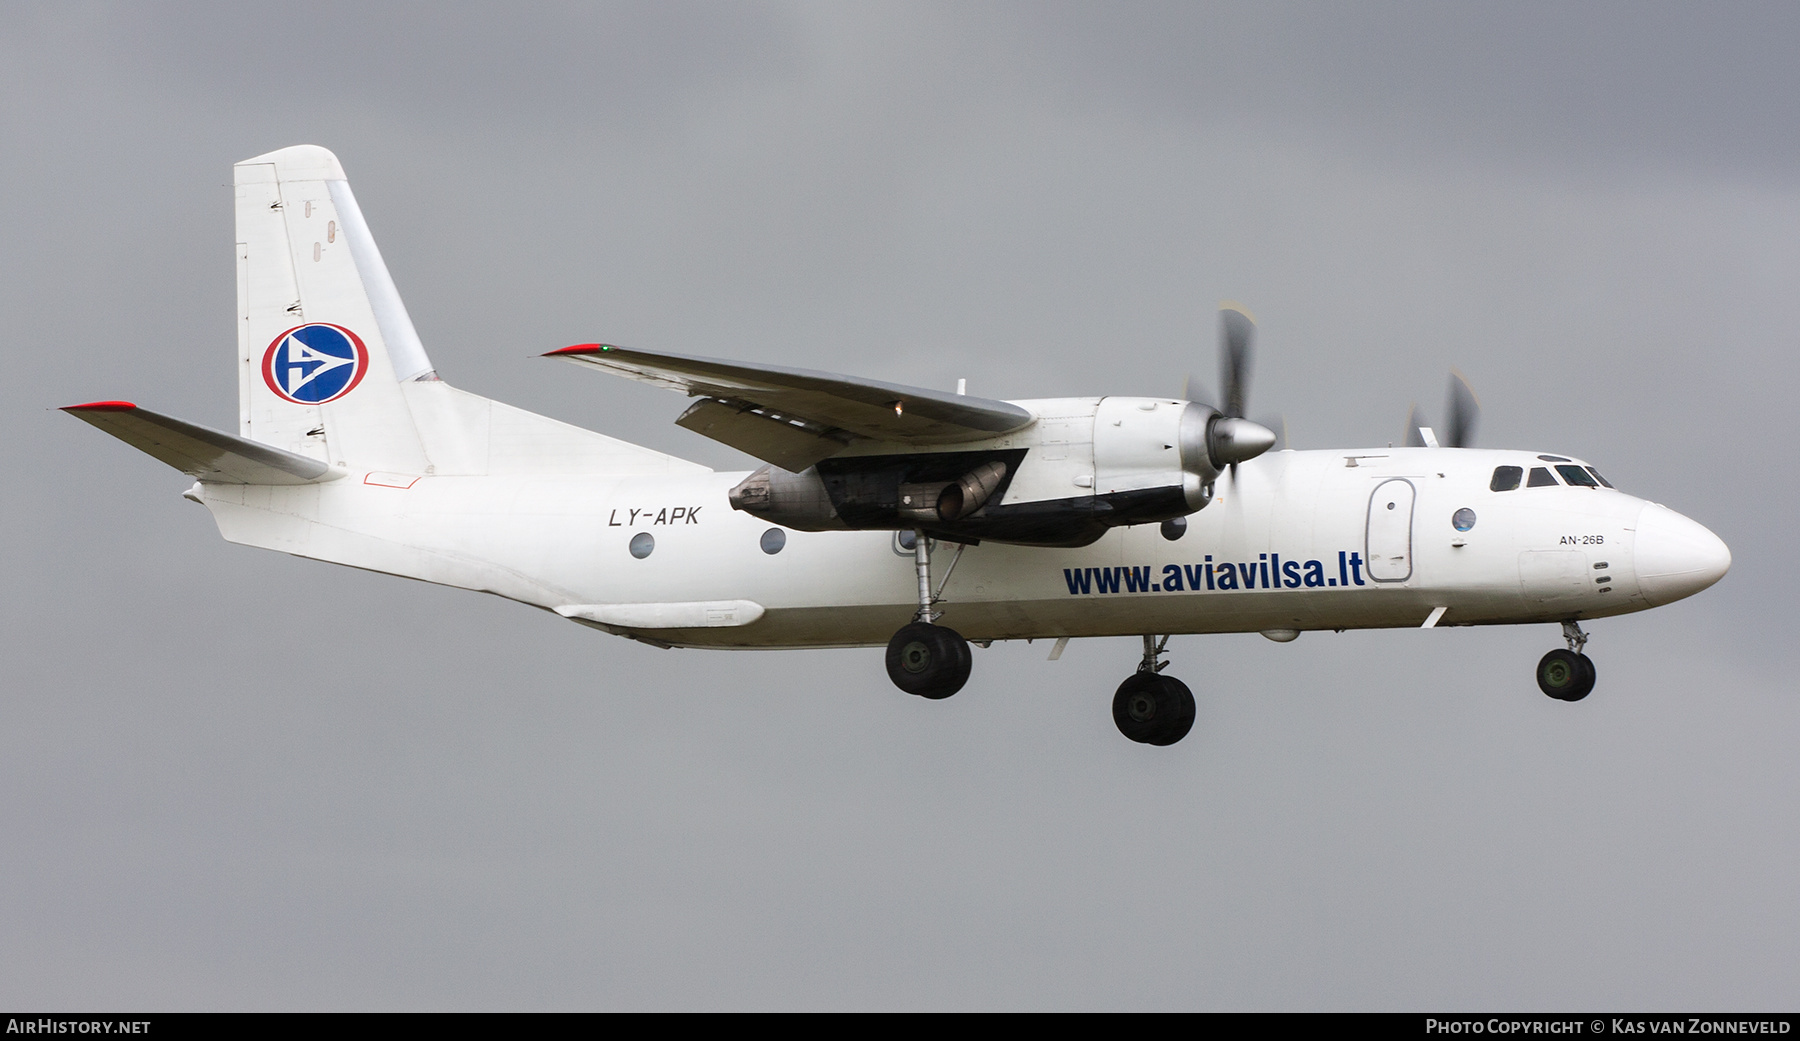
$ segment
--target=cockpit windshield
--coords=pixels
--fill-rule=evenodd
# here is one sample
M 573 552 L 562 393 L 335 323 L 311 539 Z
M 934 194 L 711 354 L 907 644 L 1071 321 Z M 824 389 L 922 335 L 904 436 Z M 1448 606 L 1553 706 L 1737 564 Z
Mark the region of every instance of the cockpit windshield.
M 1570 486 L 1577 486 L 1593 488 L 1598 486 L 1594 478 L 1581 466 L 1572 464 L 1563 464 L 1555 466 L 1556 470 Z
M 1539 456 L 1546 461 L 1559 461 L 1553 467 L 1539 466 L 1530 467 L 1528 477 L 1524 466 L 1504 465 L 1496 467 L 1490 481 L 1490 491 L 1505 492 L 1519 489 L 1522 480 L 1528 488 L 1553 487 L 1565 483 L 1570 486 L 1592 488 L 1614 488 L 1594 467 L 1566 460 L 1566 457 Z M 1560 482 L 1556 475 L 1562 476 Z

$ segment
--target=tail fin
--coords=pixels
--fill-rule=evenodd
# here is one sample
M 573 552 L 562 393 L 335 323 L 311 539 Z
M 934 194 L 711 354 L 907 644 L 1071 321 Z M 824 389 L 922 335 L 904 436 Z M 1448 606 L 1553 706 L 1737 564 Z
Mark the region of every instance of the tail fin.
M 580 473 L 633 474 L 705 470 L 696 464 L 451 388 L 438 379 L 335 155 L 322 147 L 301 144 L 242 161 L 234 166 L 239 304 L 240 435 L 339 468 L 422 474 Z
M 321 147 L 300 144 L 240 162 L 234 168 L 239 306 L 240 432 L 245 437 L 326 462 L 421 473 L 428 465 L 422 441 L 399 383 L 436 377 L 335 156 Z

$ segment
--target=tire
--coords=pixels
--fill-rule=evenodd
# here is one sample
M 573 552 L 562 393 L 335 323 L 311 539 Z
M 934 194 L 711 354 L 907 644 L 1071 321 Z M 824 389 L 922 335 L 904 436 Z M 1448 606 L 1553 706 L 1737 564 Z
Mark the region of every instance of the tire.
M 947 698 L 958 692 L 968 680 L 972 665 L 972 655 L 967 641 L 950 628 L 915 621 L 903 627 L 890 640 L 886 653 L 886 668 L 891 681 L 902 691 L 933 700 Z
M 1171 745 L 1181 740 L 1191 729 L 1196 719 L 1196 703 L 1189 688 L 1177 678 L 1142 672 L 1129 676 L 1116 691 L 1113 703 L 1114 722 L 1123 735 L 1136 742 L 1159 746 Z
M 1572 702 L 1581 700 L 1591 692 L 1596 680 L 1596 669 L 1588 656 L 1565 649 L 1555 649 L 1544 655 L 1537 665 L 1536 674 L 1537 683 L 1543 692 L 1554 699 Z
M 1590 658 L 1584 654 L 1577 655 L 1582 672 L 1580 681 L 1576 689 L 1564 699 L 1571 702 L 1578 701 L 1586 697 L 1592 690 L 1595 685 L 1597 677 L 1597 670 Z

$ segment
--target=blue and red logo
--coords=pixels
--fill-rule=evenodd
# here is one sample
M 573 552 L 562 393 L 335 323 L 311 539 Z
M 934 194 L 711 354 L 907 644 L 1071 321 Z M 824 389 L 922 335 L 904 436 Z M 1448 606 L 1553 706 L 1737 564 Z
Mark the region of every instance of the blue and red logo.
M 368 370 L 368 350 L 359 337 L 344 327 L 326 323 L 312 323 L 293 328 L 275 337 L 265 353 L 261 369 L 265 382 L 280 398 L 299 404 L 320 404 L 341 398 L 355 388 Z

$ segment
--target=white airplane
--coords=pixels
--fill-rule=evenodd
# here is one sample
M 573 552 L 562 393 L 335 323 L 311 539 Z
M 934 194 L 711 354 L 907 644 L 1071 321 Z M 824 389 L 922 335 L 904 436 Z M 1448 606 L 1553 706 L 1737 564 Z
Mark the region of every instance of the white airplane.
M 1444 444 L 1415 414 L 1409 447 L 1274 452 L 1275 434 L 1243 418 L 1251 323 L 1239 310 L 1223 311 L 1225 404 L 1118 396 L 999 401 L 819 372 L 584 344 L 548 355 L 679 391 L 695 400 L 675 422 L 766 461 L 758 471 L 725 473 L 455 389 L 437 378 L 334 154 L 295 145 L 235 165 L 240 421 L 236 436 L 112 400 L 65 410 L 197 479 L 183 495 L 209 509 L 227 541 L 508 597 L 607 632 L 664 647 L 767 648 L 882 646 L 893 683 L 927 699 L 954 695 L 970 676 L 970 642 L 1051 639 L 1056 658 L 1071 637 L 1141 635 L 1143 660 L 1114 694 L 1114 722 L 1134 742 L 1172 745 L 1194 724 L 1190 689 L 1162 671 L 1169 634 L 1253 632 L 1284 642 L 1307 630 L 1560 622 L 1566 642 L 1538 662 L 1538 686 L 1554 699 L 1581 700 L 1596 681 L 1579 621 L 1663 606 L 1714 584 L 1730 566 L 1728 547 L 1698 522 L 1615 489 L 1589 464 L 1565 455 L 1467 449 L 1475 402 L 1455 382 Z

